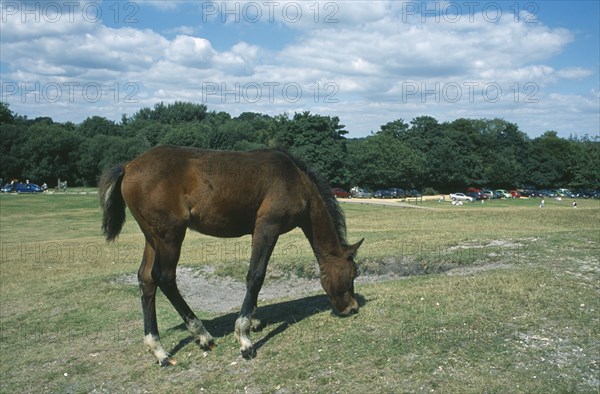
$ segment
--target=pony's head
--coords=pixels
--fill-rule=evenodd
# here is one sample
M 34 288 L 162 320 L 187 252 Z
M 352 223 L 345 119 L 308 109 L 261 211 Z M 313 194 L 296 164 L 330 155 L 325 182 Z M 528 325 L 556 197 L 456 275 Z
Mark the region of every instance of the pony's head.
M 346 316 L 359 311 L 359 306 L 354 293 L 354 280 L 356 276 L 356 266 L 354 258 L 358 249 L 364 240 L 364 238 L 355 244 L 342 247 L 342 251 L 341 255 L 329 257 L 328 263 L 321 266 L 321 283 L 323 288 L 327 294 L 334 308 L 339 315 Z

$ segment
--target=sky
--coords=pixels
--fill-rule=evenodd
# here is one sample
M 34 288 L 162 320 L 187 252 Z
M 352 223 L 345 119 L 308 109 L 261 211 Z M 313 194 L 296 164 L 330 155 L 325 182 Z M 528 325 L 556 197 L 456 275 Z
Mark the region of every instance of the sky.
M 142 108 L 181 100 L 206 104 L 209 111 L 224 111 L 236 116 L 246 111 L 275 115 L 309 111 L 314 114 L 338 116 L 351 138 L 363 137 L 378 131 L 381 125 L 399 119 L 409 121 L 424 114 L 445 122 L 461 118 L 501 118 L 514 123 L 532 139 L 552 129 L 562 137 L 600 135 L 600 1 L 299 1 L 266 0 L 250 1 L 1 1 L 0 54 L 1 99 L 13 112 L 32 118 L 48 115 L 57 121 L 78 123 L 96 114 L 119 122 L 123 114 L 130 116 Z

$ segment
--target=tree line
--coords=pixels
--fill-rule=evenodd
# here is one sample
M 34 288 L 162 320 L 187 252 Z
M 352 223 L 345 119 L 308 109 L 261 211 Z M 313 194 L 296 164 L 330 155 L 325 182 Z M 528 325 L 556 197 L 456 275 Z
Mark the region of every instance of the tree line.
M 50 187 L 56 185 L 57 179 L 68 180 L 69 185 L 95 186 L 102 171 L 115 164 L 126 162 L 155 145 L 170 144 L 220 150 L 243 150 L 270 147 L 287 149 L 326 177 L 332 186 L 347 187 L 358 185 L 372 189 L 394 187 L 428 189 L 438 192 L 459 191 L 471 186 L 509 189 L 525 185 L 536 188 L 566 187 L 600 189 L 600 137 L 594 136 L 560 138 L 554 130 L 531 139 L 514 124 L 501 119 L 459 119 L 449 122 L 440 122 L 431 116 L 421 116 L 408 121 L 398 119 L 382 125 L 379 130 L 364 138 L 346 138 L 347 132 L 337 116 L 325 116 L 306 112 L 273 116 L 247 112 L 233 118 L 229 113 L 211 111 L 203 104 L 184 102 L 165 104 L 161 102 L 150 108 L 143 108 L 131 116 L 123 115 L 119 123 L 96 115 L 78 124 L 57 122 L 48 117 L 30 118 L 12 112 L 7 104 L 0 102 L 0 179 L 29 179 L 33 182 L 47 182 Z

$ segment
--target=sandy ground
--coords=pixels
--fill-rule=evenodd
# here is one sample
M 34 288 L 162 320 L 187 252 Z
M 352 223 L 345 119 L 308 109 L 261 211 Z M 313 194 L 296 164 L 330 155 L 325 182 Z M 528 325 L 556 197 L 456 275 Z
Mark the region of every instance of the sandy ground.
M 185 267 L 179 267 L 177 273 L 177 282 L 181 293 L 193 310 L 224 313 L 239 310 L 245 294 L 245 284 L 228 277 L 218 277 L 206 272 Z M 318 279 L 308 279 L 295 277 L 287 279 L 267 279 L 259 294 L 259 303 L 263 301 L 288 297 L 298 298 L 309 295 L 320 294 L 325 294 Z M 358 292 L 361 284 L 389 280 L 399 278 L 394 274 L 386 274 L 382 275 L 370 275 L 358 277 L 355 282 Z M 127 275 L 117 280 L 118 283 L 138 286 L 137 275 Z
M 343 204 L 363 204 L 381 206 L 390 207 L 405 208 L 424 209 L 435 210 L 439 208 L 428 206 L 426 207 L 422 205 L 422 202 L 429 201 L 440 201 L 444 196 L 443 201 L 450 203 L 451 201 L 448 195 L 445 196 L 441 195 L 436 195 L 432 196 L 424 196 L 421 198 L 389 199 L 367 198 L 338 198 L 337 201 Z
M 220 313 L 238 311 L 245 295 L 245 284 L 228 277 L 221 277 L 215 276 L 208 272 L 187 267 L 179 267 L 177 273 L 177 282 L 181 293 L 193 310 Z M 261 302 L 276 299 L 291 297 L 295 299 L 310 295 L 325 294 L 318 279 L 309 279 L 294 277 L 285 279 L 271 279 L 267 278 L 259 294 L 259 308 Z M 356 278 L 355 282 L 356 290 L 359 294 L 361 284 L 365 284 L 400 279 L 410 276 L 405 273 L 387 272 L 380 275 L 362 275 Z M 511 265 L 499 264 L 490 264 L 482 266 L 455 268 L 447 271 L 447 275 L 467 275 L 493 269 L 508 269 Z M 137 275 L 132 274 L 119 278 L 116 282 L 126 285 L 137 286 Z

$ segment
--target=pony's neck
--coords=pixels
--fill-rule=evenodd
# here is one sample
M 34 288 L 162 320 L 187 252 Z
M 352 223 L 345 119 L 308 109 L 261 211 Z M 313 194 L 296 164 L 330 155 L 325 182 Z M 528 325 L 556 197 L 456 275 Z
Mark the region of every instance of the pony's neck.
M 303 229 L 304 232 L 310 243 L 319 265 L 323 264 L 329 256 L 339 256 L 342 250 L 341 245 L 335 226 L 333 219 L 331 217 L 326 205 L 319 196 L 312 198 L 310 204 L 309 223 Z

